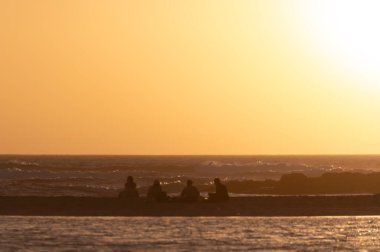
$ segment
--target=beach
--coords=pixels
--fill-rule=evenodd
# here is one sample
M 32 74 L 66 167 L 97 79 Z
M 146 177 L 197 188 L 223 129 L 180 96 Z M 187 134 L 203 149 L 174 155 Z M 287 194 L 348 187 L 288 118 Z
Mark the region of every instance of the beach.
M 246 197 L 233 197 L 227 202 L 199 202 L 193 203 L 171 202 L 163 202 L 159 203 L 147 201 L 144 197 L 132 202 L 127 202 L 117 198 L 107 197 L 42 197 L 28 196 L 22 197 L 4 196 L 0 197 L 0 215 L 62 216 L 335 216 L 378 215 L 380 212 L 380 197 L 369 195 L 361 195 L 357 196 L 268 196 Z

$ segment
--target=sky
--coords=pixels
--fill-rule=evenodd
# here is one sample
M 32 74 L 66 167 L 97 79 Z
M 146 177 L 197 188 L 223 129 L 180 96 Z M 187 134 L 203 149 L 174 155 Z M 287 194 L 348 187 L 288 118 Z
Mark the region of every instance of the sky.
M 255 0 L 251 1 L 199 0 L 166 1 L 84 0 L 52 1 L 48 0 L 1 0 L 0 8 L 0 154 L 126 154 L 157 155 L 232 154 L 237 155 L 274 154 L 380 154 L 380 48 L 380 38 L 376 31 L 379 21 L 380 4 L 375 1 L 325 0 Z

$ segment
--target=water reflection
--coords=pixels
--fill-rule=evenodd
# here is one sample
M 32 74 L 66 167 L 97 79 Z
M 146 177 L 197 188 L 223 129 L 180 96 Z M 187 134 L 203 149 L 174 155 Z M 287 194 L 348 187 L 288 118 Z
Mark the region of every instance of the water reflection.
M 380 217 L 192 217 L 162 217 L 158 218 L 146 217 L 12 217 L 1 216 L 0 221 L 0 250 L 7 250 L 50 251 L 73 250 L 89 251 L 98 250 L 106 251 L 110 250 L 115 251 L 169 250 L 178 251 L 201 250 L 213 251 L 250 250 L 300 250 L 304 251 L 327 250 L 380 250 L 380 242 L 378 238 L 380 234 Z

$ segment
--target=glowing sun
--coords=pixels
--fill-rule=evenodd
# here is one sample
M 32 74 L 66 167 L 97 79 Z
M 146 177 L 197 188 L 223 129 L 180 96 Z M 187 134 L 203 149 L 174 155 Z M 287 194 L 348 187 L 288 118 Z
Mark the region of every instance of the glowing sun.
M 311 35 L 313 42 L 320 50 L 321 54 L 328 54 L 328 61 L 350 74 L 354 73 L 370 83 L 380 83 L 380 1 L 372 0 L 363 0 L 359 1 L 351 0 L 318 0 L 316 1 L 302 1 L 303 24 L 307 34 Z

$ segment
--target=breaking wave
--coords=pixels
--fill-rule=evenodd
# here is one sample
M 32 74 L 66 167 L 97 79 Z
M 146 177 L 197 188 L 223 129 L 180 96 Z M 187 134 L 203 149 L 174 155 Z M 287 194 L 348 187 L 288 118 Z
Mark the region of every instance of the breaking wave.
M 189 178 L 202 188 L 207 188 L 214 177 L 220 177 L 223 181 L 240 180 L 255 180 L 278 179 L 284 174 L 297 172 L 310 176 L 319 176 L 324 173 L 349 171 L 362 172 L 380 171 L 380 156 L 111 156 L 10 156 L 2 155 L 0 159 L 0 195 L 52 195 L 57 196 L 61 195 L 88 196 L 115 196 L 122 187 L 126 177 L 130 175 L 134 176 L 140 190 L 143 194 L 155 178 L 159 178 L 169 193 L 178 192 Z

